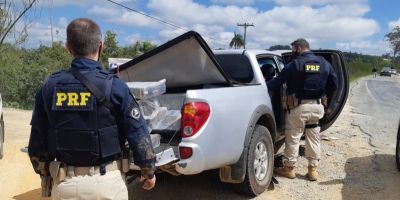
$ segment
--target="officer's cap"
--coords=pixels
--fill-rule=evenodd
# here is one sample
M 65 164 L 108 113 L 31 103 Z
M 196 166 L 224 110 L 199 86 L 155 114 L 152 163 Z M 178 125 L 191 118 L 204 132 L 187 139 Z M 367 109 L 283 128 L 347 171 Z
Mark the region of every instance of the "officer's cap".
M 296 46 L 300 47 L 304 49 L 310 49 L 310 47 L 308 41 L 302 38 L 300 38 L 291 43 L 291 46 Z

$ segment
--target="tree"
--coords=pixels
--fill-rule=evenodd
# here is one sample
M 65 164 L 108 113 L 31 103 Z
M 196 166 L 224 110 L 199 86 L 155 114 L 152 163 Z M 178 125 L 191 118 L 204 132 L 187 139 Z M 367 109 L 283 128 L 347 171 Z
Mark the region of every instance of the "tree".
M 17 23 L 32 7 L 37 0 L 24 0 L 22 4 L 23 4 L 22 8 L 20 10 L 14 9 L 17 7 L 15 1 L 0 0 L 0 50 L 6 38 L 10 33 L 14 33 L 15 44 L 19 44 L 25 41 L 28 35 L 27 30 L 27 29 L 29 25 L 26 21 L 20 31 L 15 31 L 15 27 Z
M 288 45 L 275 45 L 271 46 L 268 50 L 272 51 L 275 50 L 291 50 L 291 47 Z
M 142 41 L 137 41 L 133 46 L 133 47 L 135 54 L 136 55 L 140 55 L 149 51 L 157 47 L 157 46 L 153 44 L 149 41 L 145 41 L 141 42 Z
M 117 34 L 112 31 L 108 30 L 107 29 L 106 34 L 104 40 L 104 47 L 102 57 L 101 59 L 103 66 L 107 66 L 108 64 L 108 58 L 113 57 L 118 57 L 119 53 L 119 51 L 117 39 Z
M 149 41 L 143 41 L 142 44 L 142 52 L 145 53 L 146 53 L 151 50 L 157 47 L 157 46 L 153 44 Z
M 242 35 L 234 33 L 234 36 L 231 41 L 229 45 L 231 49 L 233 46 L 236 49 L 243 47 L 244 47 L 244 40 Z
M 398 52 L 399 54 L 400 50 L 400 27 L 398 26 L 396 26 L 393 30 L 393 31 L 385 35 L 385 40 L 389 42 L 391 47 L 393 51 L 393 58 L 395 58 Z
M 117 35 L 115 32 L 107 30 L 106 33 L 104 40 L 104 47 L 102 57 L 101 59 L 103 66 L 108 66 L 108 58 L 113 57 L 132 58 L 147 52 L 155 48 L 157 46 L 148 41 L 138 41 L 134 44 L 126 47 L 119 47 L 118 44 L 117 39 Z

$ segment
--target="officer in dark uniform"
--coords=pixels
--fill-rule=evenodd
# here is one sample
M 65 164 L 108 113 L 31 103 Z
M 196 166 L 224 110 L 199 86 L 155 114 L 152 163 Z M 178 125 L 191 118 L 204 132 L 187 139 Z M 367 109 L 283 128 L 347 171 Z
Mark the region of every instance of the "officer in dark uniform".
M 97 24 L 90 19 L 80 18 L 72 21 L 67 28 L 67 37 L 66 48 L 74 57 L 70 69 L 57 72 L 51 75 L 36 94 L 35 106 L 31 123 L 32 127 L 29 143 L 29 154 L 35 171 L 43 176 L 47 175 L 46 168 L 50 162 L 50 173 L 54 183 L 52 194 L 52 199 L 128 199 L 127 189 L 125 185 L 121 159 L 124 148 L 127 141 L 133 153 L 135 164 L 141 167 L 143 188 L 148 190 L 153 188 L 155 184 L 155 158 L 148 130 L 138 105 L 126 84 L 115 76 L 103 70 L 101 65 L 98 61 L 103 45 L 100 30 Z
M 320 140 L 319 136 L 320 132 L 319 121 L 324 115 L 324 107 L 320 99 L 326 95 L 330 97 L 337 88 L 337 77 L 331 65 L 324 58 L 317 56 L 310 51 L 309 43 L 304 39 L 298 39 L 292 43 L 292 51 L 296 58 L 282 69 L 280 74 L 274 79 L 267 83 L 268 89 L 272 91 L 276 90 L 285 83 L 287 84 L 287 103 L 288 111 L 286 119 L 285 138 L 285 146 L 283 163 L 284 167 L 276 169 L 276 174 L 290 178 L 295 178 L 294 168 L 297 161 L 300 139 L 305 132 L 306 137 L 306 150 L 305 155 L 309 162 L 307 178 L 312 181 L 316 181 L 318 176 L 316 169 L 319 163 L 320 157 Z
M 376 78 L 377 70 L 378 69 L 374 66 L 372 70 L 373 74 L 373 77 Z

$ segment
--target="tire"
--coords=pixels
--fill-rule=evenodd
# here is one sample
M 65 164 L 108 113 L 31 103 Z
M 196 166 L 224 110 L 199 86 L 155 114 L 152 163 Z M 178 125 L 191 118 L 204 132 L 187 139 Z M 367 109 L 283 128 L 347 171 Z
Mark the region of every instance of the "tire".
M 245 178 L 243 182 L 239 184 L 234 184 L 234 188 L 239 192 L 253 197 L 258 195 L 264 192 L 269 185 L 271 181 L 273 173 L 274 161 L 274 149 L 272 139 L 270 133 L 266 127 L 258 125 L 256 125 L 253 132 L 248 148 L 245 149 L 245 153 L 247 153 L 246 168 L 246 173 Z M 259 167 L 255 167 L 255 163 L 259 165 Z
M 399 121 L 399 126 L 397 135 L 396 150 L 396 162 L 398 170 L 400 171 L 400 123 Z
M 1 115 L 0 122 L 0 159 L 4 158 L 3 157 L 4 140 L 4 123 L 3 118 Z

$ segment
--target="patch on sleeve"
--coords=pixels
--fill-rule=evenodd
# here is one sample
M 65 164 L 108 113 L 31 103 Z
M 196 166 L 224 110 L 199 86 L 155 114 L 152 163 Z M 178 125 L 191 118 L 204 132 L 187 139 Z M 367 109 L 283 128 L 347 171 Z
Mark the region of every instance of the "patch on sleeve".
M 88 88 L 80 87 L 55 87 L 54 92 L 52 104 L 52 110 L 55 111 L 92 111 L 94 107 L 94 96 L 86 89 Z
M 130 117 L 135 118 L 133 119 L 139 120 L 141 115 L 140 113 L 140 109 L 136 106 L 132 107 L 132 108 L 130 112 Z

